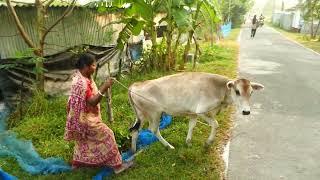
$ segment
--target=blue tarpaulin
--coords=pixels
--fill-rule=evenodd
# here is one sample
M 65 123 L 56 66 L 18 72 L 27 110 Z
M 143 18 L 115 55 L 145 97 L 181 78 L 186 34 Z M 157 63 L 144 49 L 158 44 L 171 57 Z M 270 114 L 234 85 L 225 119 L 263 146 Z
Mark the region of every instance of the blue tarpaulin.
M 145 148 L 149 145 L 159 140 L 157 138 L 151 131 L 147 130 L 144 129 L 140 131 L 139 132 L 137 144 L 137 149 L 139 150 L 143 148 Z M 93 180 L 101 180 L 105 177 L 110 176 L 113 172 L 114 171 L 110 168 L 103 168 L 97 175 L 93 177 Z M 160 124 L 159 127 L 160 130 L 165 128 L 172 123 L 172 116 L 164 114 L 163 114 L 161 118 Z M 127 161 L 129 158 L 130 160 L 133 155 L 133 154 L 130 150 L 122 154 L 122 159 L 123 161 Z
M 224 38 L 228 36 L 230 34 L 231 30 L 231 24 L 232 26 L 231 22 L 230 22 L 226 24 L 221 26 L 221 31 Z
M 49 158 L 45 159 L 41 158 L 34 148 L 31 141 L 26 141 L 17 139 L 14 133 L 6 130 L 6 121 L 9 111 L 7 108 L 1 108 L 0 113 L 0 157 L 12 157 L 16 159 L 22 169 L 31 174 L 51 174 L 69 171 L 71 171 L 71 167 L 67 164 L 60 158 Z
M 132 43 L 129 47 L 130 56 L 132 61 L 136 61 L 139 60 L 142 55 L 143 48 L 143 44 L 142 42 L 138 42 L 140 43 L 133 44 Z
M 0 168 L 0 180 L 17 180 L 17 178 L 5 172 Z

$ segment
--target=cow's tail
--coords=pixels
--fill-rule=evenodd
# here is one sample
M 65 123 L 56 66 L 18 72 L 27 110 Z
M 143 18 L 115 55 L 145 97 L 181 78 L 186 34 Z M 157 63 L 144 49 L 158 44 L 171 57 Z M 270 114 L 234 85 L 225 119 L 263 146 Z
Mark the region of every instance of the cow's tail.
M 132 94 L 131 89 L 132 89 L 130 86 L 128 93 L 129 101 L 134 111 L 136 116 L 136 120 L 132 127 L 129 130 L 131 134 L 132 138 L 132 141 L 131 148 L 133 152 L 136 152 L 137 148 L 136 146 L 138 137 L 138 132 L 141 127 L 142 123 L 142 122 L 139 116 L 136 108 L 137 108 L 132 98 Z
M 141 120 L 138 115 L 138 113 L 136 107 L 132 98 L 131 88 L 130 86 L 128 93 L 129 101 L 136 116 L 136 120 L 132 127 L 129 130 L 130 132 L 137 131 L 140 129 L 141 124 Z

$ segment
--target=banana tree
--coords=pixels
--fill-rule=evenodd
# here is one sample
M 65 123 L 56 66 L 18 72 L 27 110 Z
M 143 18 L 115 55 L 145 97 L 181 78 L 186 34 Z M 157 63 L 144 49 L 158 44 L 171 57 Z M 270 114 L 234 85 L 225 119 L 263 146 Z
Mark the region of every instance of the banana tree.
M 176 60 L 175 56 L 179 42 L 179 41 L 181 34 L 191 28 L 190 24 L 191 22 L 191 14 L 188 10 L 187 8 L 187 4 L 185 0 L 169 0 L 167 1 L 163 1 L 163 7 L 166 13 L 166 16 L 160 21 L 164 21 L 167 23 L 166 38 L 166 51 L 165 64 L 165 68 L 166 70 L 175 68 L 175 64 Z M 175 31 L 178 31 L 178 35 L 176 41 L 174 49 L 172 51 L 172 46 L 173 36 Z
M 95 3 L 98 7 L 98 11 L 102 13 L 105 12 L 121 12 L 121 17 L 120 21 L 115 22 L 124 24 L 123 30 L 122 28 L 117 39 L 117 47 L 119 50 L 123 50 L 129 39 L 132 35 L 136 36 L 140 34 L 142 30 L 151 36 L 151 41 L 152 45 L 151 50 L 151 59 L 155 61 L 157 52 L 156 54 L 157 40 L 156 42 L 157 35 L 156 28 L 154 20 L 159 10 L 162 0 L 115 0 L 110 4 L 106 4 L 110 1 L 104 0 Z M 155 62 L 150 62 L 153 64 Z
M 165 21 L 167 23 L 166 36 L 166 44 L 165 69 L 171 69 L 175 67 L 175 60 L 173 57 L 172 46 L 173 36 L 175 31 L 179 32 L 175 47 L 177 47 L 181 33 L 189 31 L 188 41 L 186 49 L 184 54 L 187 54 L 190 48 L 190 43 L 197 25 L 196 21 L 200 11 L 204 12 L 209 18 L 208 22 L 215 22 L 219 20 L 216 0 L 212 2 L 207 0 L 130 0 L 114 0 L 111 8 L 114 12 L 115 9 L 121 9 L 121 20 L 119 21 L 125 25 L 119 34 L 117 41 L 117 46 L 121 51 L 132 35 L 139 35 L 143 30 L 151 36 L 152 47 L 151 50 L 151 60 L 155 61 L 160 60 L 157 56 L 157 36 L 155 20 L 157 14 L 165 12 L 166 16 L 159 21 L 161 22 Z M 101 1 L 98 4 L 98 10 L 102 11 L 109 11 L 105 6 L 107 2 Z M 189 8 L 194 6 L 198 7 L 195 15 Z
M 200 9 L 202 5 L 203 1 L 197 1 L 195 2 L 196 8 L 196 10 L 194 14 L 192 14 L 192 26 L 188 33 L 188 38 L 187 43 L 185 47 L 182 59 L 180 62 L 179 69 L 184 69 L 184 64 L 187 60 L 187 56 L 190 50 L 192 38 L 196 28 L 197 28 L 198 25 L 197 20 L 199 15 Z M 193 4 L 189 4 L 191 5 L 191 9 Z
M 192 22 L 191 27 L 188 33 L 188 38 L 187 43 L 185 47 L 183 55 L 182 60 L 179 65 L 179 69 L 184 69 L 184 64 L 187 60 L 187 56 L 189 53 L 191 45 L 192 39 L 197 39 L 194 36 L 195 29 L 198 28 L 200 23 L 198 23 L 199 16 L 200 14 L 205 17 L 204 18 L 206 21 L 207 26 L 211 27 L 211 31 L 212 35 L 214 33 L 214 29 L 213 28 L 216 24 L 217 22 L 221 21 L 221 17 L 220 8 L 218 2 L 215 0 L 210 1 L 208 0 L 188 0 L 190 9 L 196 9 L 192 14 Z M 195 67 L 195 60 L 194 63 L 193 67 Z M 197 55 L 197 51 L 196 49 L 196 53 Z

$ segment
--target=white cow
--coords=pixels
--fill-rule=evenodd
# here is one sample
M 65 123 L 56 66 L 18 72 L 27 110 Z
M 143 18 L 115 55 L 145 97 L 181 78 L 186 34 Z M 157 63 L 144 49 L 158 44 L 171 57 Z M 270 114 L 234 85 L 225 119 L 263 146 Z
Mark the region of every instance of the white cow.
M 203 118 L 211 127 L 211 132 L 206 142 L 206 145 L 211 145 L 215 136 L 215 130 L 218 124 L 214 117 L 222 108 L 230 104 L 235 103 L 237 107 L 242 113 L 244 115 L 249 115 L 250 113 L 249 99 L 253 90 L 258 90 L 263 89 L 264 86 L 260 84 L 251 82 L 246 79 L 241 79 L 231 80 L 226 77 L 214 74 L 195 72 L 187 72 L 163 77 L 156 79 L 132 84 L 129 89 L 129 98 L 137 118 L 135 124 L 129 129 L 132 133 L 132 151 L 135 152 L 138 132 L 143 125 L 145 121 L 149 120 L 149 128 L 157 137 L 162 144 L 174 150 L 174 147 L 165 140 L 161 135 L 159 129 L 160 118 L 163 112 L 175 116 L 190 116 L 189 128 L 186 141 L 190 146 L 193 128 L 195 127 L 197 117 Z

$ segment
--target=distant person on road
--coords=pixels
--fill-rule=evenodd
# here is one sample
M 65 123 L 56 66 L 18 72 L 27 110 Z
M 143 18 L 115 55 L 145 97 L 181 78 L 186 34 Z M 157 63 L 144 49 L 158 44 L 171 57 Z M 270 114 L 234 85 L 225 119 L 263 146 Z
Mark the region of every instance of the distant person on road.
M 256 15 L 255 14 L 252 20 L 251 32 L 251 36 L 253 39 L 256 33 L 256 30 L 258 26 L 258 23 Z
M 264 24 L 264 21 L 265 17 L 261 14 L 259 18 L 259 25 L 261 28 Z

